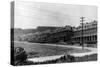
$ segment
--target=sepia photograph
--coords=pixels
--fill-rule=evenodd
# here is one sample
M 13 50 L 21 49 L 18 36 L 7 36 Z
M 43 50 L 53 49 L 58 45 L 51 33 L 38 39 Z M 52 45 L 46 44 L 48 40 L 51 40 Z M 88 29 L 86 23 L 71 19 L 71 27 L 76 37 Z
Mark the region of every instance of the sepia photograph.
M 97 6 L 83 5 L 66 4 L 60 3 L 54 3 L 40 2 L 36 2 L 26 1 L 28 2 L 22 1 L 12 1 L 11 4 L 11 65 L 17 66 L 30 65 L 50 64 L 69 63 L 80 62 L 84 62 L 97 61 L 98 59 L 97 54 L 98 56 L 98 52 L 97 50 L 98 46 L 97 33 L 98 25 L 98 21 Z

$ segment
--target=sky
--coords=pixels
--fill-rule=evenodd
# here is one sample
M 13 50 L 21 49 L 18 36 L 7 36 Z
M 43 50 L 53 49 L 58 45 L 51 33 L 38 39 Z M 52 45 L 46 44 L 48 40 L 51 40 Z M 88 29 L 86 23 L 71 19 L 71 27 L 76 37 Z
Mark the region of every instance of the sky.
M 36 2 L 29 2 L 19 1 L 15 1 L 14 16 L 14 27 L 17 28 L 27 29 L 30 28 L 36 28 L 38 26 L 60 26 L 60 27 L 68 25 L 74 26 L 78 26 L 80 23 L 80 17 L 82 17 L 82 16 L 86 18 L 84 20 L 86 21 L 83 23 L 88 22 L 90 22 L 94 20 L 97 20 L 97 7 L 95 6 L 91 6 L 75 5 L 70 5 L 64 4 L 52 3 Z

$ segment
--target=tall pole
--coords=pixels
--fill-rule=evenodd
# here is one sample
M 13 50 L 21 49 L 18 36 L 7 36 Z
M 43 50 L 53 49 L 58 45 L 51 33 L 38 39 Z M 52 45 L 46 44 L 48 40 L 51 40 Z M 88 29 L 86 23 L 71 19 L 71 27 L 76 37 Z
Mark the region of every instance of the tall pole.
M 83 37 L 83 22 L 85 21 L 84 18 L 86 17 L 81 17 L 80 19 L 82 20 L 80 21 L 82 24 L 82 34 L 81 32 L 82 35 L 81 40 L 82 50 L 84 50 L 84 44 L 83 40 L 84 42 Z

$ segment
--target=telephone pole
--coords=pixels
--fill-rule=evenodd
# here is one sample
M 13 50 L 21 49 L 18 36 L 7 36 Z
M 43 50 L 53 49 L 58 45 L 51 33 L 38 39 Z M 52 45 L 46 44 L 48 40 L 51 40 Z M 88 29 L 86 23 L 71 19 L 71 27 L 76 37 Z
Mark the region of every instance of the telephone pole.
M 84 43 L 83 40 L 84 42 L 83 37 L 84 33 L 83 32 L 83 23 L 85 20 L 84 21 L 85 17 L 80 17 L 80 21 L 82 24 L 82 30 L 81 28 L 82 31 L 81 36 L 82 34 L 81 40 L 82 50 L 84 50 Z

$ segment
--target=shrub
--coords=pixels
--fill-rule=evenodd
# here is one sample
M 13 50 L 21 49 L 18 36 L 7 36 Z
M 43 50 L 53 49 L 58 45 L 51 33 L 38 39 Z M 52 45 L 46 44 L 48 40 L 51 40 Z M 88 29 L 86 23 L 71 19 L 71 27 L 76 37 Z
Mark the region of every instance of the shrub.
M 26 61 L 27 57 L 27 55 L 25 51 L 22 47 L 15 47 L 14 50 L 14 63 L 15 65 L 19 65 Z

